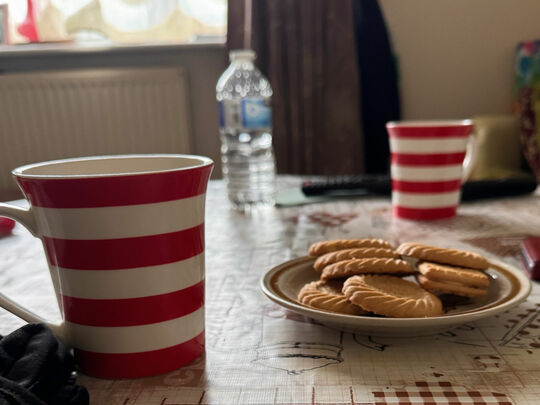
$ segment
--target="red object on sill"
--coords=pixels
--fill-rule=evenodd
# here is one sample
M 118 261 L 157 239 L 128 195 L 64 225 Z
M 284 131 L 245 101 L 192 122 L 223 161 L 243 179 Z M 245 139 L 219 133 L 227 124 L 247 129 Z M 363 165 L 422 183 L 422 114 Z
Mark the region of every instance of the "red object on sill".
M 527 271 L 531 279 L 540 281 L 540 237 L 528 237 L 523 240 L 521 246 L 521 258 L 525 268 Z
M 15 225 L 15 221 L 11 219 L 4 217 L 0 217 L 0 235 L 3 235 L 11 232 Z
M 36 17 L 34 5 L 34 0 L 27 0 L 27 14 L 25 19 L 17 28 L 19 33 L 27 38 L 31 42 L 39 42 L 39 39 L 36 27 Z

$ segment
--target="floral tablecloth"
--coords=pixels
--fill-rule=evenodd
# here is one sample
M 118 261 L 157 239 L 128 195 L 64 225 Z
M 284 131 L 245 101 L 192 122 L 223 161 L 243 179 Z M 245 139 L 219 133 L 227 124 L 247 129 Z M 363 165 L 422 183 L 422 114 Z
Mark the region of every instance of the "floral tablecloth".
M 125 405 L 228 404 L 539 404 L 540 397 L 540 287 L 535 283 L 529 300 L 509 312 L 433 336 L 418 338 L 377 338 L 330 329 L 280 307 L 263 296 L 258 285 L 261 276 L 272 267 L 292 258 L 303 256 L 312 242 L 323 239 L 347 237 L 383 237 L 396 245 L 405 240 L 443 244 L 472 249 L 519 267 L 519 244 L 525 236 L 540 235 L 540 191 L 530 196 L 462 204 L 455 219 L 423 223 L 392 219 L 390 200 L 375 198 L 336 201 L 286 208 L 273 208 L 249 214 L 233 212 L 227 203 L 223 182 L 210 182 L 207 198 L 206 237 L 206 354 L 189 366 L 161 376 L 134 380 L 101 380 L 81 375 L 78 380 L 89 389 L 92 404 Z M 40 242 L 18 225 L 12 235 L 0 239 L 0 284 L 3 292 L 46 317 L 54 319 L 59 315 Z M 0 314 L 0 334 L 8 333 L 24 323 L 1 309 Z M 287 178 L 282 181 L 282 188 L 298 184 L 299 179 Z

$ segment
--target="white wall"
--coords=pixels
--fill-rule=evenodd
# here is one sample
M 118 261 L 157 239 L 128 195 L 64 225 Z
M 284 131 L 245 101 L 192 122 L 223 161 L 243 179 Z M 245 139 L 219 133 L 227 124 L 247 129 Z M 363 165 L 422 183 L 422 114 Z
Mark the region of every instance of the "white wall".
M 480 114 L 509 113 L 512 104 L 513 68 L 516 43 L 523 40 L 540 39 L 540 0 L 379 0 L 399 59 L 403 119 L 433 118 L 450 118 L 469 117 Z

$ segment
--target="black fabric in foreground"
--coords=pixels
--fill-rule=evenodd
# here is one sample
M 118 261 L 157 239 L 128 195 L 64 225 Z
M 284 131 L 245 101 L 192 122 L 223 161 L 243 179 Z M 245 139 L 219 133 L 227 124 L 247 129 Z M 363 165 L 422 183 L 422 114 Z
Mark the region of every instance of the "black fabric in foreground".
M 75 370 L 74 359 L 69 350 L 63 344 L 59 342 L 48 327 L 42 324 L 28 324 L 8 335 L 0 338 L 0 405 L 42 405 L 46 404 L 57 405 L 86 405 L 90 402 L 87 390 L 83 386 L 74 385 L 73 371 Z

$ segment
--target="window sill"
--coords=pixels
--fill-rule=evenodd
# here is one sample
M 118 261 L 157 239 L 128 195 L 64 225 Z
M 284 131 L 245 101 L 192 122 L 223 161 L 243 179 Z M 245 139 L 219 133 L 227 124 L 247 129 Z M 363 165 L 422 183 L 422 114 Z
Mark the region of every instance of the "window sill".
M 120 44 L 108 42 L 74 43 L 75 42 L 55 43 L 38 43 L 14 45 L 0 45 L 0 59 L 13 57 L 58 55 L 75 54 L 92 54 L 127 53 L 155 52 L 172 51 L 194 51 L 224 49 L 225 45 L 225 37 L 221 40 L 214 40 L 205 42 L 181 43 L 155 43 L 133 44 Z

